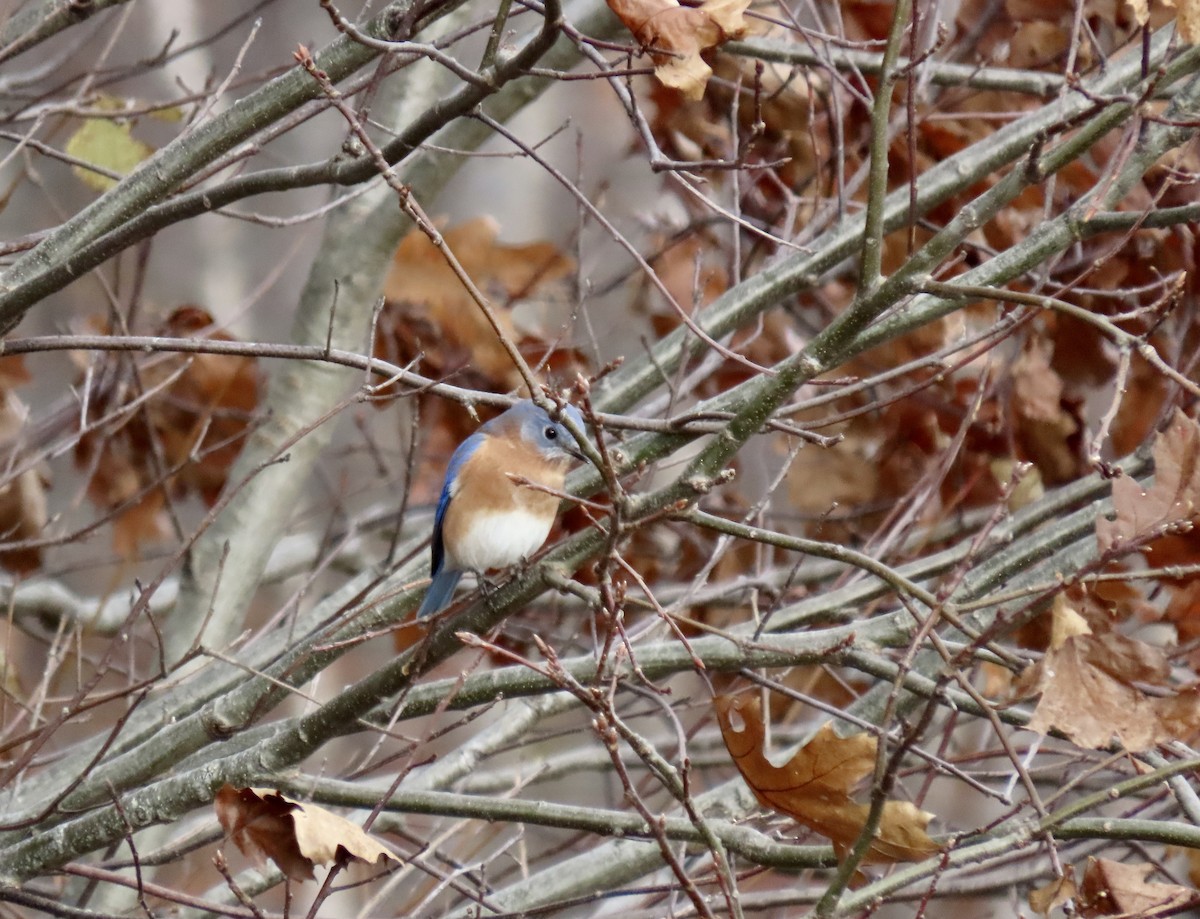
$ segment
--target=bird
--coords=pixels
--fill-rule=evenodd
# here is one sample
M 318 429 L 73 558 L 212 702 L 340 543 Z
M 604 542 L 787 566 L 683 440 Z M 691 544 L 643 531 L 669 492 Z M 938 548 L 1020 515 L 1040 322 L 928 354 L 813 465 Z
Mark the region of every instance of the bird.
M 560 503 L 553 494 L 512 481 L 513 474 L 550 490 L 561 491 L 569 465 L 585 457 L 567 426 L 529 399 L 520 401 L 465 439 L 451 455 L 436 511 L 431 549 L 431 583 L 416 616 L 420 619 L 428 618 L 448 606 L 462 573 L 510 567 L 532 556 L 547 539 Z M 585 428 L 582 415 L 576 407 L 567 404 L 562 410 L 582 432 Z

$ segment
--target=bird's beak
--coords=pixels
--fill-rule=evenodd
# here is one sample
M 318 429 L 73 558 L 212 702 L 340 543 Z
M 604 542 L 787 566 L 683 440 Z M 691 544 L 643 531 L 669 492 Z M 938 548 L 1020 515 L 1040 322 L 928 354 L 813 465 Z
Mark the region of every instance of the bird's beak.
M 583 462 L 587 459 L 584 453 L 579 448 L 577 444 L 563 444 L 562 449 L 577 461 Z

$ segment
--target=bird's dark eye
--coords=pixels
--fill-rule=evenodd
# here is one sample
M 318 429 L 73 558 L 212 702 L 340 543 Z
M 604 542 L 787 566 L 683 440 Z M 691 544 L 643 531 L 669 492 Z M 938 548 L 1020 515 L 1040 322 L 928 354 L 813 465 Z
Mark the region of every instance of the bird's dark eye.
M 544 432 L 544 436 L 549 440 L 553 440 L 557 439 L 558 433 L 556 428 L 552 426 L 546 428 Z

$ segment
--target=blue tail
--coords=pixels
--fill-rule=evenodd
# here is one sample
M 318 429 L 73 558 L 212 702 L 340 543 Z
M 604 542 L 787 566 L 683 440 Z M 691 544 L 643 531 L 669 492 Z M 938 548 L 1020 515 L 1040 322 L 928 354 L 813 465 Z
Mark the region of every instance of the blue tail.
M 450 602 L 456 586 L 462 575 L 460 570 L 448 569 L 444 568 L 435 575 L 431 584 L 417 613 L 417 619 L 427 618 L 445 608 Z

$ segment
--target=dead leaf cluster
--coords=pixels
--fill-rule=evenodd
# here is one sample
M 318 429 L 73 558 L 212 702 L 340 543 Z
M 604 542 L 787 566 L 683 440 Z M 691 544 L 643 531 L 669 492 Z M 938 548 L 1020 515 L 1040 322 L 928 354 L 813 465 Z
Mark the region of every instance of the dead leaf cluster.
M 623 22 L 644 49 L 649 51 L 655 63 L 655 75 L 663 85 L 678 90 L 688 99 L 696 100 L 702 97 L 712 70 L 702 58 L 702 53 L 730 39 L 740 37 L 748 30 L 743 14 L 751 0 L 706 0 L 696 7 L 684 6 L 675 0 L 608 0 L 608 6 Z
M 466 369 L 503 390 L 522 382 L 498 335 L 438 247 L 419 228 L 405 236 L 396 251 L 384 291 L 386 302 L 376 340 L 376 353 L 403 364 L 421 354 L 423 368 L 431 375 L 445 375 Z M 442 231 L 442 240 L 490 303 L 504 337 L 519 344 L 526 336 L 537 341 L 537 331 L 518 328 L 511 306 L 566 277 L 575 269 L 573 260 L 548 241 L 509 246 L 498 241 L 499 228 L 494 218 L 481 217 Z
M 260 378 L 255 358 L 204 353 L 160 355 L 140 366 L 120 355 L 105 358 L 92 377 L 98 381 L 89 422 L 97 426 L 82 433 L 75 449 L 75 463 L 88 477 L 88 496 L 97 506 L 114 511 L 114 546 L 123 558 L 135 558 L 141 545 L 164 537 L 170 533 L 164 510 L 169 497 L 195 495 L 211 506 L 217 499 L 253 421 L 259 398 Z M 212 315 L 197 306 L 177 308 L 156 331 L 161 336 L 233 341 L 233 336 L 215 327 Z

